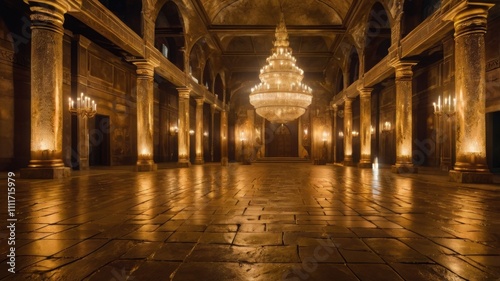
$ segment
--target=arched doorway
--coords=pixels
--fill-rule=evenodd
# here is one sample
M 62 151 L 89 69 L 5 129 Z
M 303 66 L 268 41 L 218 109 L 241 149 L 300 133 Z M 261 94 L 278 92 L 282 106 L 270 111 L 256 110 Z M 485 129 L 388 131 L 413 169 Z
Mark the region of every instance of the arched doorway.
M 274 124 L 267 122 L 266 131 L 266 157 L 298 157 L 298 133 L 297 135 L 298 121 L 293 121 L 285 124 Z

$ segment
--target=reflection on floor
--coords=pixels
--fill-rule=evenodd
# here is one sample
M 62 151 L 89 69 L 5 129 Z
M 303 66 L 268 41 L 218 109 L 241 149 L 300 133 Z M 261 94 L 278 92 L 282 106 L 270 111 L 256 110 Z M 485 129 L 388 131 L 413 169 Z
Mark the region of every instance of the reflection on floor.
M 386 169 L 375 171 L 329 165 L 259 163 L 251 165 L 232 164 L 226 168 L 216 164 L 183 168 L 164 168 L 154 172 L 134 173 L 131 167 L 74 172 L 71 178 L 60 180 L 17 180 L 16 280 L 277 280 L 462 280 L 497 280 L 500 276 L 500 185 L 459 185 L 447 181 L 447 177 L 440 175 L 393 175 Z M 4 233 L 1 244 L 2 268 L 0 279 L 14 280 L 6 269 L 7 237 Z M 5 205 L 6 196 L 1 196 L 1 206 Z M 5 218 L 5 206 L 1 212 Z

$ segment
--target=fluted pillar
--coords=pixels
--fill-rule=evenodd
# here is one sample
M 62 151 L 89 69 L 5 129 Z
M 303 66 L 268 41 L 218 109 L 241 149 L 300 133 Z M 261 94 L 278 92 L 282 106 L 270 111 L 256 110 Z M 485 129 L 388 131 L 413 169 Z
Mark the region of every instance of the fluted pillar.
M 132 62 L 136 65 L 137 81 L 137 158 L 136 171 L 152 171 L 157 169 L 157 165 L 153 162 L 153 136 L 154 114 L 153 110 L 154 106 L 154 97 L 153 92 L 154 82 L 153 78 L 155 65 L 146 60 Z
M 396 77 L 395 81 L 396 87 L 396 122 L 395 126 L 396 140 L 396 162 L 392 169 L 393 173 L 415 173 L 419 170 L 414 166 L 412 160 L 412 144 L 413 140 L 412 135 L 412 84 L 413 74 L 412 67 L 418 63 L 410 61 L 399 61 L 399 60 L 392 63 L 392 65 L 395 69 L 395 73 Z
M 337 129 L 337 122 L 338 106 L 335 104 L 332 105 L 333 110 L 332 125 L 332 163 L 336 163 L 337 161 L 337 140 L 338 136 Z
M 354 165 L 352 155 L 352 103 L 353 99 L 348 97 L 344 98 L 344 100 L 345 104 L 344 105 L 344 163 L 343 161 L 344 166 L 350 166 Z
M 488 10 L 493 4 L 469 4 L 466 8 L 458 12 L 453 19 L 455 30 L 455 90 L 457 106 L 456 111 L 456 162 L 454 168 L 450 173 L 450 179 L 459 182 L 467 182 L 488 183 L 492 182 L 492 176 L 489 171 L 486 158 L 486 126 L 485 122 L 486 72 L 485 34 L 487 30 L 487 18 Z
M 195 163 L 193 164 L 202 164 L 204 163 L 203 138 L 204 138 L 203 131 L 203 112 L 204 98 L 197 98 L 196 101 L 196 117 L 195 146 L 196 155 L 195 156 Z
M 221 113 L 221 142 L 221 165 L 223 166 L 227 166 L 228 164 L 228 113 L 224 108 Z
M 189 129 L 190 131 L 189 122 L 189 100 L 191 88 L 184 87 L 182 88 L 178 88 L 179 98 L 179 104 L 178 108 L 179 112 L 178 137 L 178 166 L 183 167 L 190 167 L 190 140 Z
M 371 151 L 371 96 L 372 88 L 363 88 L 359 89 L 360 95 L 360 124 L 361 122 L 360 130 L 361 150 L 361 154 L 360 161 L 357 167 L 364 168 L 372 168 Z
M 28 178 L 61 178 L 70 175 L 70 168 L 64 166 L 62 159 L 63 125 L 63 109 L 68 108 L 63 105 L 63 30 L 64 15 L 67 11 L 67 4 L 63 1 L 30 1 L 31 19 L 31 137 L 31 159 L 27 168 L 21 170 L 21 177 Z

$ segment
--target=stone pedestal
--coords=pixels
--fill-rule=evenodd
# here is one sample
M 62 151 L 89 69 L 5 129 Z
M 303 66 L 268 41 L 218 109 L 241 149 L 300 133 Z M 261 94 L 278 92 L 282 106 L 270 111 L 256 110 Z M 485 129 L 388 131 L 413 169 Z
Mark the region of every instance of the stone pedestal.
M 70 175 L 70 169 L 65 167 L 62 160 L 63 110 L 67 108 L 63 104 L 63 24 L 67 6 L 56 1 L 46 1 L 47 3 L 30 2 L 31 16 L 31 93 L 31 159 L 27 168 L 21 171 L 21 177 L 28 178 L 60 178 Z
M 450 181 L 461 183 L 477 183 L 488 184 L 493 183 L 493 176 L 494 175 L 489 172 L 465 172 L 461 171 L 451 170 L 449 173 Z
M 137 66 L 137 146 L 138 160 L 136 164 L 136 171 L 149 171 L 156 170 L 156 165 L 153 160 L 153 138 L 154 112 L 153 81 L 155 64 L 146 60 L 132 62 Z
M 203 138 L 203 110 L 204 100 L 205 99 L 201 98 L 200 99 L 196 99 L 196 122 L 195 141 L 196 141 L 195 145 L 196 155 L 194 164 L 204 164 Z
M 21 169 L 20 173 L 20 177 L 22 178 L 33 179 L 58 179 L 67 177 L 71 176 L 71 168 L 67 167 L 49 167 L 45 168 L 27 168 Z
M 418 173 L 418 168 L 413 165 L 396 164 L 396 165 L 391 166 L 391 169 L 392 173 L 403 174 L 409 174 Z
M 157 164 L 154 163 L 153 160 L 146 160 L 142 161 L 138 161 L 136 165 L 136 170 L 137 172 L 156 171 L 157 169 Z
M 345 166 L 352 166 L 354 165 L 352 157 L 352 103 L 353 99 L 347 97 L 343 99 L 345 100 L 344 108 L 344 160 L 343 162 Z
M 359 89 L 360 95 L 360 112 L 361 126 L 360 131 L 361 153 L 361 157 L 357 167 L 361 168 L 372 168 L 371 151 L 371 95 L 372 89 L 368 88 Z
M 191 163 L 190 162 L 190 153 L 189 114 L 189 108 L 190 88 L 185 87 L 183 88 L 178 88 L 179 98 L 179 106 L 178 110 L 179 114 L 178 137 L 178 167 L 189 167 Z
M 485 35 L 487 27 L 488 10 L 493 4 L 469 4 L 458 11 L 453 19 L 455 30 L 455 90 L 457 95 L 456 100 L 457 104 L 456 111 L 456 161 L 453 171 L 450 171 L 450 180 L 461 182 L 473 182 L 482 183 L 491 182 L 492 177 L 489 173 L 486 158 L 486 124 L 485 120 L 486 76 L 486 68 Z
M 410 61 L 401 61 L 397 60 L 392 62 L 392 66 L 395 68 L 396 80 L 395 78 L 396 90 L 396 122 L 395 126 L 396 140 L 396 163 L 391 170 L 396 173 L 416 173 L 417 169 L 413 167 L 412 156 L 413 149 L 412 144 L 413 140 L 412 135 L 412 80 L 413 74 L 412 67 L 418 63 Z

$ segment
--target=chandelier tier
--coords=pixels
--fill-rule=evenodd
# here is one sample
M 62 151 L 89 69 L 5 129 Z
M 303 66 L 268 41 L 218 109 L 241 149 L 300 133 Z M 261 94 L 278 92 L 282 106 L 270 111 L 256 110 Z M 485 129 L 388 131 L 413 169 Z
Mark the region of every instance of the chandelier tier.
M 292 50 L 289 46 L 288 35 L 283 14 L 282 12 L 279 24 L 276 28 L 274 46 L 272 50 L 272 55 L 266 59 L 267 64 L 260 71 L 259 77 L 262 82 L 251 89 L 250 102 L 255 108 L 257 114 L 273 123 L 286 123 L 296 119 L 305 113 L 306 109 L 312 102 L 312 89 L 306 85 L 302 83 L 304 71 L 296 65 L 296 60 L 292 55 Z

